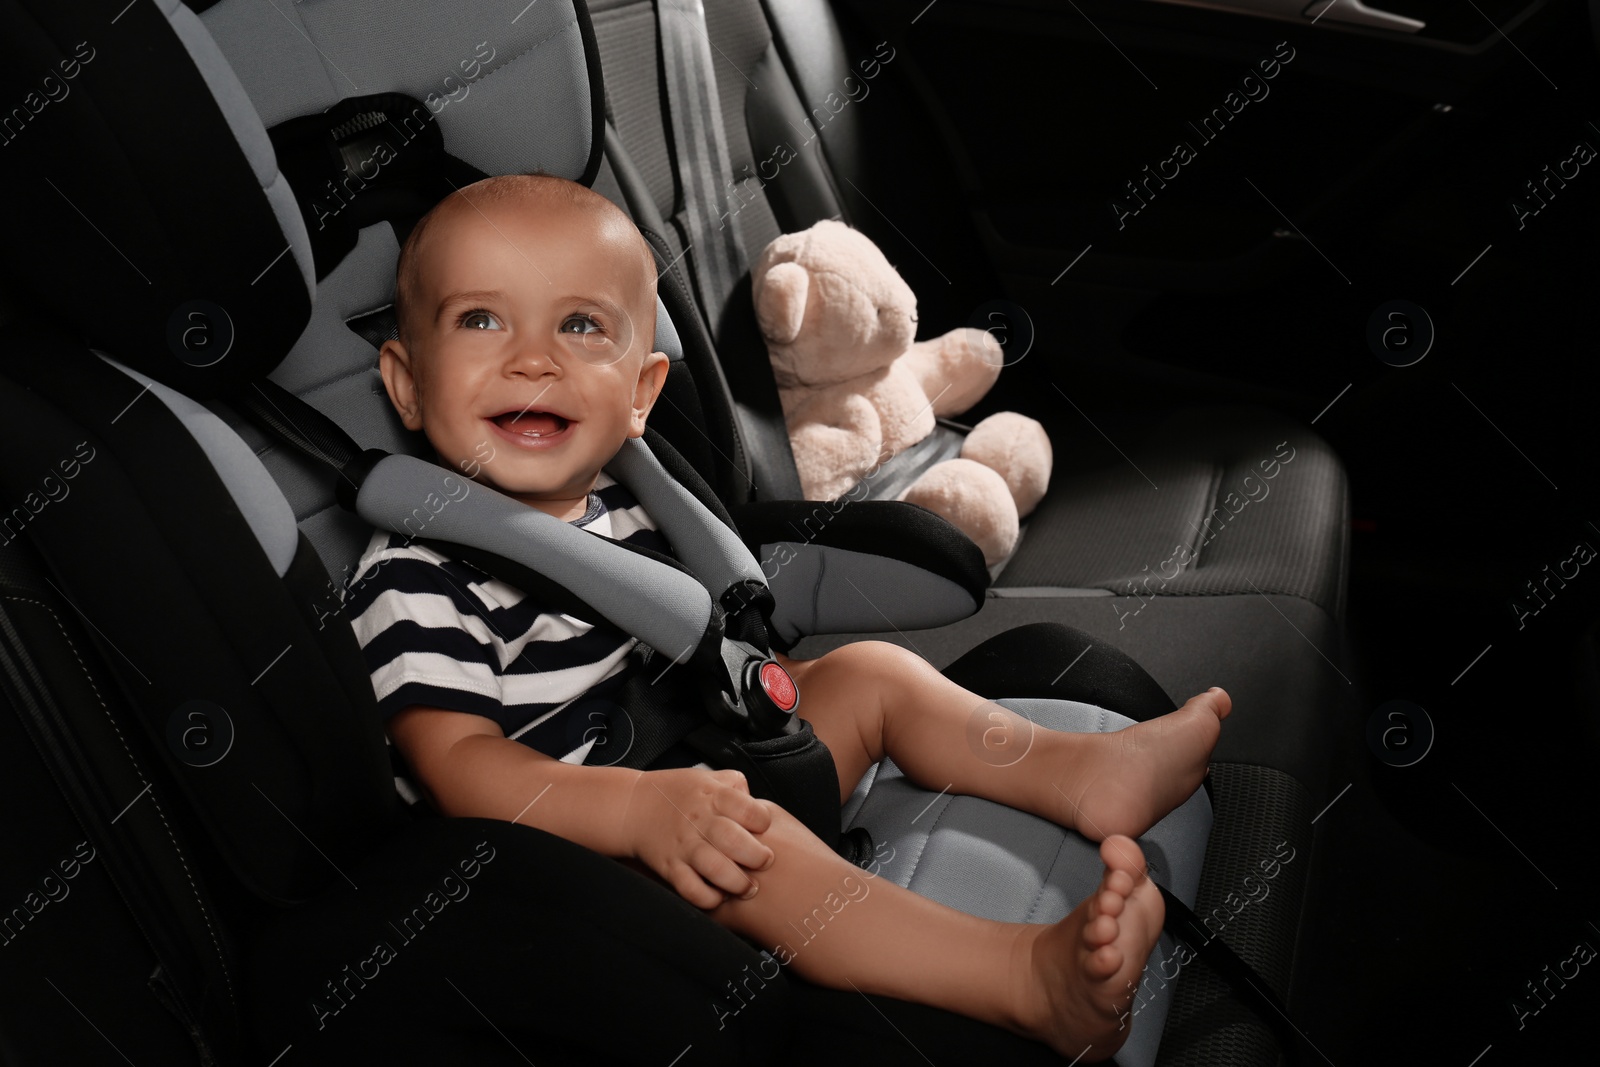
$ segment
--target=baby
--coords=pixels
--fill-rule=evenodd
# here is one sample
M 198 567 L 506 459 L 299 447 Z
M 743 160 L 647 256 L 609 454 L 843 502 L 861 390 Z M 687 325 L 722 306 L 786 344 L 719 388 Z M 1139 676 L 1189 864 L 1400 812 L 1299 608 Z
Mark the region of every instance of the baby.
M 581 765 L 586 751 L 563 718 L 581 698 L 621 682 L 634 639 L 540 608 L 517 589 L 401 536 L 379 533 L 361 564 L 349 605 L 391 737 L 429 798 L 445 815 L 502 818 L 558 834 L 657 878 L 731 930 L 769 949 L 790 936 L 789 923 L 858 871 L 778 805 L 752 797 L 740 772 L 692 767 L 650 770 Z M 962 1013 L 1045 1042 L 1064 1056 L 1100 1060 L 1114 1053 L 1128 1033 L 1123 1014 L 1162 924 L 1163 904 L 1133 837 L 1142 833 L 1199 787 L 1231 701 L 1215 687 L 1166 716 L 1110 734 L 1039 731 L 1021 762 L 983 759 L 967 745 L 969 715 L 985 703 L 898 645 L 861 641 L 810 661 L 778 657 L 803 693 L 800 713 L 831 751 L 844 801 L 867 769 L 886 756 L 925 787 L 984 797 L 1046 817 L 1100 842 L 1105 871 L 1096 892 L 1055 925 L 1002 923 L 970 916 L 888 883 L 836 915 L 841 935 L 818 940 L 792 958 L 795 972 L 818 984 L 915 1001 Z M 425 432 L 442 462 L 534 508 L 594 531 L 671 551 L 641 506 L 600 470 L 644 425 L 667 376 L 667 356 L 649 350 L 655 332 L 656 268 L 647 242 L 620 209 L 589 189 L 563 179 L 537 175 L 488 178 L 446 198 L 415 228 L 400 257 L 397 291 L 398 338 L 382 345 L 379 368 L 404 426 Z M 1028 736 L 1031 723 L 991 703 L 985 713 L 1014 736 Z

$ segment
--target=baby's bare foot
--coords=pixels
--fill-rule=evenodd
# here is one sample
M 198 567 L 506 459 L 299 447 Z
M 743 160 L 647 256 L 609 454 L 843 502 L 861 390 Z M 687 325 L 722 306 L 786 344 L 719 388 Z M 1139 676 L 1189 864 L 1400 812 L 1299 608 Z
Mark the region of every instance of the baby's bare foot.
M 1059 923 L 1037 927 L 1019 980 L 1027 984 L 1018 995 L 1021 1031 L 1046 1043 L 1063 1056 L 1093 1062 L 1110 1058 L 1128 1037 L 1129 1008 L 1143 968 L 1163 926 L 1164 904 L 1159 891 L 1146 875 L 1144 857 L 1135 841 L 1120 835 L 1106 839 L 1099 852 L 1107 868 L 1098 889 Z
M 1107 734 L 1072 734 L 1071 756 L 1052 784 L 1055 807 L 1061 811 L 1057 821 L 1094 841 L 1116 834 L 1139 836 L 1193 793 L 1204 778 L 1223 720 L 1231 711 L 1231 700 L 1224 690 L 1214 686 L 1169 714 Z

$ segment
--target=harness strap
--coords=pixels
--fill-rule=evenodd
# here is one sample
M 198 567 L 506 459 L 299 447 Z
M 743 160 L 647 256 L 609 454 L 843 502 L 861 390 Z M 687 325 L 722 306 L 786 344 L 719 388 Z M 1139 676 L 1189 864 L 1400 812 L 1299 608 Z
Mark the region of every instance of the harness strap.
M 706 507 L 690 490 L 669 474 L 642 438 L 629 440 L 607 467 L 609 473 L 625 484 L 668 535 L 678 558 L 699 578 L 706 588 L 721 593 L 748 581 L 766 585 L 759 563 L 735 531 Z M 671 538 L 673 530 L 692 530 L 694 537 Z
M 697 653 L 713 629 L 720 638 L 724 611 L 711 597 L 753 582 L 764 585 L 759 564 L 727 524 L 669 474 L 641 439 L 631 439 L 607 469 L 634 493 L 657 520 L 683 562 L 592 534 L 495 492 L 434 463 L 413 457 L 362 449 L 339 425 L 290 391 L 264 379 L 241 397 L 241 404 L 263 427 L 312 459 L 337 471 L 339 503 L 376 527 L 424 539 L 494 573 L 507 561 L 505 580 L 553 591 L 560 606 L 591 622 L 601 618 L 681 664 Z

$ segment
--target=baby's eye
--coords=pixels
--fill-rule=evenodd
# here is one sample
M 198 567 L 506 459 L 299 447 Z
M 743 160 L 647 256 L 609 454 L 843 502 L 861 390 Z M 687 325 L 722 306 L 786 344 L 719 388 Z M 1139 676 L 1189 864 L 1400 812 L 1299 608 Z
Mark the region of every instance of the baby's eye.
M 459 320 L 459 325 L 467 329 L 480 330 L 499 330 L 504 328 L 493 314 L 480 309 L 475 309 L 463 313 Z
M 603 327 L 590 316 L 585 314 L 575 314 L 564 320 L 560 328 L 560 332 L 586 334 L 603 331 Z M 578 329 L 570 329 L 575 323 Z

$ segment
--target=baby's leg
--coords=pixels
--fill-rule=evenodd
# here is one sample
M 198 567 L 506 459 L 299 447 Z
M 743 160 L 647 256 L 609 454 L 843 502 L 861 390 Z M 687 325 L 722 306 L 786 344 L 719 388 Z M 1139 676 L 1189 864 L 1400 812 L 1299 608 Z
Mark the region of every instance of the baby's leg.
M 1063 732 L 1044 728 L 953 683 L 912 652 L 883 642 L 858 642 L 809 661 L 782 660 L 801 690 L 800 713 L 834 754 L 843 799 L 847 799 L 866 769 L 888 754 L 919 786 L 983 797 L 1049 818 L 1096 841 L 1113 834 L 1139 835 L 1189 797 L 1200 784 L 1231 701 L 1222 689 L 1209 689 L 1170 714 L 1108 734 Z
M 783 964 L 815 984 L 895 997 L 958 1012 L 1042 1041 L 1063 1055 L 1093 1061 L 1109 1057 L 1128 1035 L 1124 1018 L 1142 969 L 1161 928 L 1164 903 L 1147 877 L 1138 845 L 1126 837 L 1111 838 L 1100 847 L 1107 870 L 1097 891 L 1057 924 L 1008 924 L 978 918 L 934 902 L 844 861 L 790 814 L 777 808 L 770 829 L 756 836 L 772 847 L 776 857 L 771 867 L 756 874 L 760 890 L 748 900 L 730 899 L 709 913 L 718 921 L 770 951 Z

